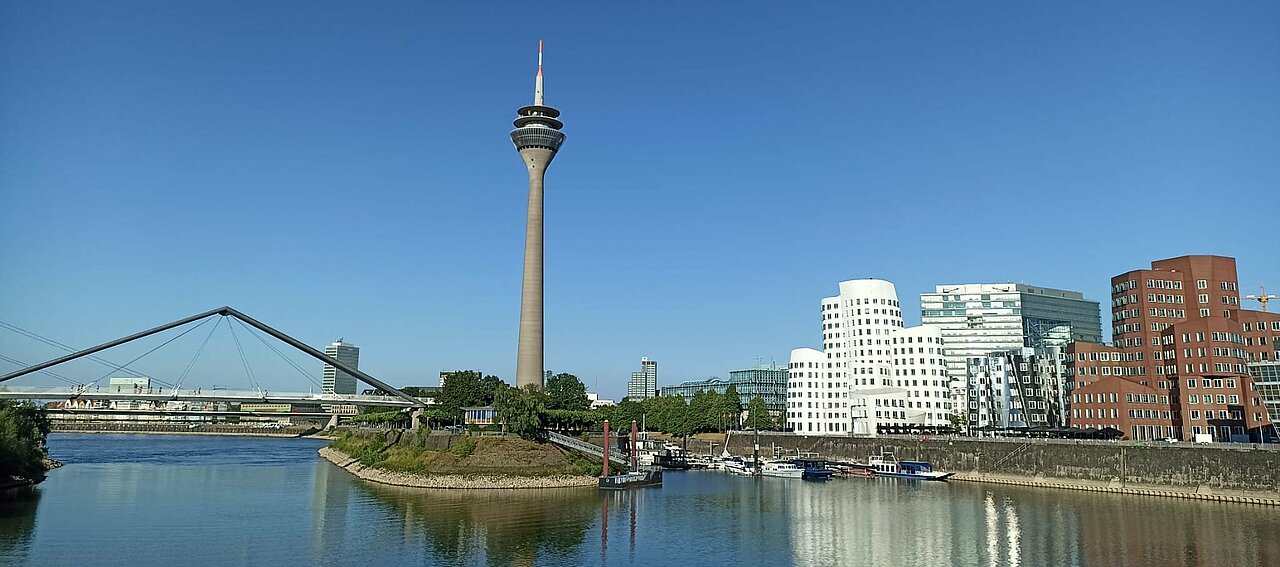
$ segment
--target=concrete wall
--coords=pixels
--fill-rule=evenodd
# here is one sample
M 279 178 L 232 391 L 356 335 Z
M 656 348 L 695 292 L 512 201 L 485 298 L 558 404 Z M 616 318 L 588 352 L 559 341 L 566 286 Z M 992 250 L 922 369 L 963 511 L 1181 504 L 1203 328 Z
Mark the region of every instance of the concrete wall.
M 776 446 L 778 454 L 795 454 L 796 450 L 816 452 L 827 458 L 865 462 L 867 457 L 882 450 L 891 451 L 900 459 L 930 461 L 937 469 L 964 473 L 982 473 L 1095 481 L 1124 485 L 1166 486 L 1189 491 L 1219 491 L 1280 492 L 1280 451 L 1254 448 L 1250 445 L 1229 448 L 1176 444 L 1142 446 L 1091 442 L 999 441 L 964 439 L 874 439 L 761 435 L 760 442 L 762 454 L 770 456 Z M 753 438 L 749 435 L 733 435 L 729 441 L 729 452 L 740 455 L 751 454 Z

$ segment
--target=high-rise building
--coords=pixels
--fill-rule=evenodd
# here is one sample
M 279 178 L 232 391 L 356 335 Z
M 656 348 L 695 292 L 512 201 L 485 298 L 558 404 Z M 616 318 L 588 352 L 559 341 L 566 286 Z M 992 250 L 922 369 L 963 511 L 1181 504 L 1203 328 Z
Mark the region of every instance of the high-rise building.
M 821 300 L 822 349 L 799 348 L 792 351 L 787 389 L 787 423 L 798 433 L 809 435 L 873 435 L 881 431 L 912 426 L 937 428 L 950 426 L 950 414 L 955 411 L 950 394 L 956 386 L 946 374 L 944 338 L 940 330 L 933 327 L 904 328 L 896 290 L 891 282 L 874 279 L 840 281 L 839 295 Z
M 334 365 L 325 364 L 323 371 L 323 381 L 322 388 L 325 393 L 352 395 L 356 394 L 357 388 L 357 381 L 354 376 L 337 369 Z M 354 369 L 358 369 L 359 353 L 359 348 L 352 344 L 346 343 L 341 338 L 325 347 L 326 355 Z
M 1071 424 L 1083 427 L 1115 426 L 1132 439 L 1168 438 L 1193 439 L 1197 434 L 1219 441 L 1258 439 L 1271 422 L 1247 368 L 1250 363 L 1280 358 L 1280 314 L 1240 309 L 1235 258 L 1207 255 L 1191 255 L 1154 261 L 1150 268 L 1128 271 L 1111 278 L 1113 347 L 1077 343 L 1068 348 L 1068 374 L 1074 385 L 1071 412 Z M 1096 407 L 1102 394 L 1110 405 L 1112 393 L 1116 393 L 1115 407 L 1117 416 L 1142 414 L 1144 421 L 1125 424 L 1112 418 L 1110 408 Z M 1153 390 L 1148 395 L 1131 397 L 1117 395 L 1132 388 L 1118 381 L 1130 381 Z M 1149 403 L 1152 394 L 1156 405 L 1142 407 L 1131 404 Z
M 628 383 L 627 392 L 627 398 L 633 400 L 641 400 L 651 398 L 657 396 L 657 362 L 649 359 L 646 357 L 642 357 L 641 362 L 641 370 L 637 372 L 633 372 Z
M 965 381 L 968 359 L 1029 347 L 1064 346 L 1073 341 L 1101 342 L 1100 308 L 1098 302 L 1085 300 L 1079 292 L 1022 284 L 990 284 L 937 285 L 933 293 L 920 293 L 922 324 L 939 327 L 947 346 L 947 370 L 952 379 Z
M 560 131 L 563 126 L 557 109 L 543 105 L 542 44 L 540 40 L 534 100 L 533 104 L 520 108 L 510 136 L 528 171 L 529 193 L 523 272 L 521 309 L 518 342 L 516 385 L 519 389 L 531 384 L 544 385 L 543 318 L 543 246 L 544 242 L 543 195 L 544 174 L 564 141 L 565 135 Z

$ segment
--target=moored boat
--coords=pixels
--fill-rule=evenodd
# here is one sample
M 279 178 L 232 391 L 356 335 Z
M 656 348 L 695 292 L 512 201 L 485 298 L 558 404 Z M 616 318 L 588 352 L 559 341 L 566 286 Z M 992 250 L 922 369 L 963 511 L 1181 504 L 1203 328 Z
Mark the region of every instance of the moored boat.
M 790 461 L 775 461 L 764 463 L 760 470 L 760 474 L 763 476 L 786 478 L 802 478 L 804 473 L 804 469 L 800 468 Z
M 934 471 L 931 463 L 922 461 L 898 461 L 891 452 L 883 452 L 879 454 L 870 456 L 866 468 L 872 471 L 875 476 L 883 476 L 923 480 L 944 480 L 956 473 Z
M 801 469 L 803 473 L 802 476 L 805 480 L 826 480 L 831 478 L 834 472 L 828 465 L 828 462 L 824 459 L 805 457 L 791 460 L 796 467 Z
M 599 477 L 599 488 L 613 490 L 635 488 L 647 486 L 662 485 L 662 469 L 658 467 L 649 467 L 635 472 Z

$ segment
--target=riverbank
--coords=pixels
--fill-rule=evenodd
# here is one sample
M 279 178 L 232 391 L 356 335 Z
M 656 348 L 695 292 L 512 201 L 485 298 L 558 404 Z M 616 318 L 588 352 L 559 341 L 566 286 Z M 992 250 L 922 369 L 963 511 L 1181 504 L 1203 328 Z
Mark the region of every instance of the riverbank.
M 457 489 L 527 489 L 593 487 L 598 486 L 598 479 L 590 476 L 562 475 L 552 476 L 529 476 L 491 475 L 419 474 L 393 471 L 362 465 L 358 459 L 336 449 L 325 447 L 318 450 L 320 456 L 358 477 L 367 481 L 396 486 L 418 488 Z
M 1275 466 L 1280 454 L 1272 449 L 1245 444 L 1202 446 L 1187 443 L 1138 445 L 1088 441 L 986 439 L 964 438 L 888 438 L 814 437 L 763 433 L 760 437 L 761 452 L 767 456 L 814 452 L 833 459 L 864 461 L 870 455 L 891 451 L 898 459 L 929 461 L 939 470 L 955 472 L 954 480 L 1073 490 L 1280 506 L 1280 467 Z M 733 435 L 728 441 L 730 453 L 750 455 L 754 438 L 748 435 Z

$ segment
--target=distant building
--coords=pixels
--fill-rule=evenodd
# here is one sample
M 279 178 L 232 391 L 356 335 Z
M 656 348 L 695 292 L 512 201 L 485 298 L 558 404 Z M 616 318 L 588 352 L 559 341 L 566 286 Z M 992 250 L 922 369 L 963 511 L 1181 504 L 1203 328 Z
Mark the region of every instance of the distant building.
M 731 371 L 727 380 L 716 377 L 694 381 L 686 381 L 676 385 L 661 387 L 661 396 L 682 396 L 688 403 L 699 391 L 713 391 L 722 395 L 730 385 L 734 386 L 739 395 L 744 410 L 751 399 L 757 396 L 761 397 L 772 414 L 779 415 L 786 410 L 786 394 L 788 371 L 775 365 L 763 365 L 752 369 Z
M 326 364 L 323 370 L 323 392 L 332 394 L 355 395 L 357 390 L 357 381 L 355 376 L 339 370 L 334 366 Z M 359 355 L 359 348 L 353 344 L 345 343 L 341 338 L 325 347 L 325 354 L 334 359 L 354 369 L 358 369 Z
M 969 357 L 967 369 L 967 421 L 970 431 L 987 427 L 1004 428 L 1065 427 L 1067 422 L 1065 411 L 1070 395 L 1065 374 L 1065 354 L 1061 346 L 1035 348 L 1027 347 L 1006 351 L 994 352 L 982 357 Z
M 448 370 L 439 372 L 439 388 L 444 386 L 449 375 L 456 373 L 465 372 L 472 372 L 478 375 L 483 377 L 483 373 L 478 370 Z
M 593 409 L 604 407 L 615 406 L 616 404 L 615 400 L 606 399 L 602 399 L 595 393 L 586 393 L 590 404 L 590 408 Z
M 112 394 L 146 394 L 151 393 L 150 378 L 144 377 L 114 377 L 109 379 L 108 392 Z M 146 400 L 113 400 L 110 404 L 110 409 L 129 410 L 139 410 L 150 409 L 154 408 L 154 403 Z M 130 416 L 119 416 L 111 419 L 129 419 Z
M 657 393 L 657 362 L 649 359 L 646 357 L 642 357 L 641 362 L 641 370 L 638 372 L 633 372 L 627 388 L 627 398 L 633 400 L 641 400 L 656 397 Z

